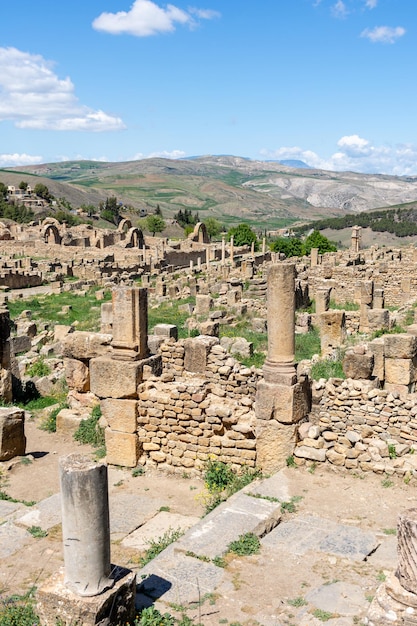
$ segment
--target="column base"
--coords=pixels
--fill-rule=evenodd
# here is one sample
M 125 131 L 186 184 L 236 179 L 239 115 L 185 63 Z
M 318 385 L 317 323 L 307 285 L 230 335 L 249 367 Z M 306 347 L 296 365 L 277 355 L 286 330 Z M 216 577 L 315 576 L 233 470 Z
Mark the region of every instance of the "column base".
M 287 386 L 294 386 L 297 382 L 297 376 L 295 366 L 293 362 L 289 363 L 277 363 L 267 360 L 264 363 L 262 371 L 265 381 L 272 384 Z
M 282 384 L 273 384 L 265 380 L 258 381 L 256 396 L 255 412 L 257 420 L 274 420 L 283 424 L 291 424 L 296 423 L 302 419 L 310 410 L 310 399 L 307 381 L 297 382 L 291 386 Z
M 81 624 L 85 626 L 95 626 L 100 623 L 105 623 L 109 626 L 117 626 L 122 623 L 133 621 L 135 613 L 136 574 L 130 570 L 117 566 L 112 566 L 112 575 L 115 581 L 113 587 L 96 596 L 82 597 L 69 590 L 64 583 L 64 568 L 50 578 L 36 592 L 37 602 L 37 610 L 42 626 L 55 626 L 58 620 L 64 626 L 69 626 L 73 624 Z

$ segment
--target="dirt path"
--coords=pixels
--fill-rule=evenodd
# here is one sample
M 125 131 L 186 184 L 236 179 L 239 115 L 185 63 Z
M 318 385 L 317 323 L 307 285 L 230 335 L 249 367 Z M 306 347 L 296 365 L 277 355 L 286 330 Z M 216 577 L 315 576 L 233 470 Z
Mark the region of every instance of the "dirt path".
M 262 549 L 259 555 L 230 559 L 225 582 L 212 599 L 207 599 L 199 609 L 187 608 L 187 614 L 209 626 L 225 621 L 276 626 L 283 624 L 316 624 L 308 617 L 304 623 L 299 616 L 309 592 L 318 587 L 336 581 L 360 586 L 371 599 L 384 574 L 396 568 L 395 531 L 398 514 L 403 510 L 417 506 L 415 482 L 406 485 L 401 478 L 370 474 L 349 474 L 318 465 L 314 471 L 303 468 L 285 469 L 290 494 L 296 501 L 296 512 L 286 514 L 287 518 L 294 516 L 311 515 L 371 531 L 382 544 L 367 561 L 353 561 L 320 553 L 294 554 L 290 548 L 280 552 Z M 37 428 L 39 421 L 28 420 L 26 425 L 27 443 L 26 462 L 2 463 L 3 489 L 15 499 L 40 501 L 59 492 L 58 457 L 74 451 L 92 454 L 91 447 L 79 445 L 71 437 L 48 433 Z M 110 499 L 115 494 L 132 494 L 160 499 L 169 511 L 186 515 L 200 516 L 204 513 L 200 495 L 204 487 L 201 480 L 181 475 L 173 476 L 147 470 L 145 474 L 135 477 L 130 470 L 109 468 Z M 33 584 L 38 584 L 62 565 L 61 531 L 58 525 L 51 528 L 47 537 L 37 539 L 30 536 L 23 548 L 1 560 L 0 596 L 24 592 Z M 139 570 L 138 554 L 125 548 L 117 540 L 112 542 L 112 561 Z M 29 508 L 21 506 L 23 513 Z M 342 624 L 357 623 L 352 620 Z

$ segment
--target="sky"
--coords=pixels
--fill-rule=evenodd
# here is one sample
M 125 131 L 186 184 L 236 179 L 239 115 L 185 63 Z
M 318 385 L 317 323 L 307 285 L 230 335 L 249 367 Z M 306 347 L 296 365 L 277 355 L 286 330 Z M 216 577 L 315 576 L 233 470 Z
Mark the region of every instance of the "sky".
M 417 176 L 417 1 L 411 0 L 175 0 L 173 4 L 147 0 L 2 0 L 0 48 L 0 168 L 72 160 L 128 161 L 158 156 L 169 158 L 227 154 L 258 160 L 299 159 L 311 166 L 328 170 Z

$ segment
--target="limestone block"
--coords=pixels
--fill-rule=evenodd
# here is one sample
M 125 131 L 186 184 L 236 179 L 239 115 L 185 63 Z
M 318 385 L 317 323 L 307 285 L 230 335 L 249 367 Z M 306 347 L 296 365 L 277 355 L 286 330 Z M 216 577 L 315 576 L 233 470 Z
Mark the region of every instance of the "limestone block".
M 12 353 L 15 355 L 31 350 L 32 345 L 30 337 L 27 335 L 18 335 L 10 339 L 11 349 Z
M 200 293 L 196 295 L 196 302 L 195 311 L 194 311 L 197 316 L 208 316 L 211 308 L 213 307 L 213 301 L 210 295 L 205 295 Z
M 6 461 L 16 456 L 20 456 L 25 454 L 26 442 L 26 438 L 24 432 L 24 411 L 15 407 L 0 407 L 0 461 Z
M 153 333 L 154 335 L 161 336 L 168 339 L 173 337 L 177 342 L 178 338 L 178 326 L 171 324 L 161 324 L 154 325 Z
M 345 323 L 345 315 L 344 311 L 326 311 L 319 316 L 320 323 L 320 327 L 321 349 L 324 354 L 333 348 L 339 347 L 344 342 L 346 334 Z
M 206 369 L 208 353 L 211 347 L 219 342 L 218 338 L 202 335 L 195 338 L 189 338 L 185 340 L 185 344 L 184 367 L 186 371 L 197 373 L 204 373 Z
M 373 331 L 381 329 L 385 330 L 389 329 L 389 311 L 385 309 L 369 309 L 367 312 L 369 330 Z
M 257 420 L 275 420 L 283 424 L 290 424 L 295 423 L 307 415 L 310 409 L 310 399 L 307 384 L 299 382 L 290 386 L 273 384 L 262 380 L 257 385 L 255 410 Z
M 275 421 L 265 421 L 264 423 L 259 422 L 256 429 L 257 433 L 256 466 L 261 469 L 264 474 L 271 474 L 285 467 L 287 458 L 293 454 L 296 441 L 296 426 L 293 424 L 288 425 L 279 423 Z
M 377 377 L 381 381 L 385 380 L 385 366 L 384 343 L 384 337 L 375 339 L 367 345 L 369 349 L 373 354 L 374 356 L 374 365 L 372 373 L 372 376 Z
M 74 327 L 71 325 L 64 325 L 58 324 L 54 326 L 54 342 L 62 342 L 68 334 L 74 332 Z
M 367 379 L 371 377 L 374 365 L 374 357 L 372 353 L 359 354 L 352 351 L 348 351 L 343 360 L 343 370 L 347 378 L 358 379 Z
M 89 369 L 82 361 L 74 359 L 64 359 L 66 381 L 69 388 L 81 392 L 86 392 L 90 390 L 90 382 Z
M 12 378 L 10 369 L 0 368 L 0 398 L 6 403 L 12 403 Z
M 105 418 L 109 427 L 114 431 L 118 431 L 128 433 L 135 433 L 137 429 L 137 400 L 115 399 L 106 399 L 101 402 L 101 408 L 103 417 Z
M 302 445 L 296 447 L 294 451 L 294 457 L 301 458 L 320 462 L 324 462 L 326 459 L 326 451 L 324 448 L 318 449 Z
M 408 591 L 417 594 L 417 568 L 416 564 L 417 546 L 417 509 L 413 508 L 405 511 L 398 516 L 397 532 L 398 546 L 397 550 L 399 559 L 398 562 L 397 576 L 402 587 Z
M 164 341 L 165 340 L 163 336 L 159 336 L 152 334 L 153 335 L 148 335 L 148 346 L 150 354 L 156 354 L 159 350 L 160 347 Z
M 100 398 L 137 398 L 137 386 L 142 380 L 142 375 L 143 361 L 135 361 L 129 362 L 116 360 L 104 356 L 90 360 L 90 388 L 93 393 Z
M 62 349 L 63 358 L 64 357 L 79 359 L 87 359 L 94 358 L 108 354 L 112 350 L 110 345 L 112 338 L 111 334 L 96 333 L 81 331 L 76 331 L 67 335 L 63 342 Z
M 56 418 L 56 431 L 59 433 L 64 433 L 73 435 L 77 430 L 79 428 L 80 424 L 83 419 L 88 419 L 89 413 L 82 414 L 74 409 L 62 409 L 58 414 Z
M 115 431 L 106 427 L 105 432 L 106 458 L 108 464 L 129 467 L 136 467 L 139 457 L 139 441 L 136 434 Z
M 385 357 L 393 359 L 411 359 L 417 355 L 417 336 L 406 334 L 392 334 L 384 336 L 384 343 Z
M 417 368 L 414 360 L 406 358 L 385 358 L 385 379 L 386 383 L 407 385 L 416 381 L 417 379 Z

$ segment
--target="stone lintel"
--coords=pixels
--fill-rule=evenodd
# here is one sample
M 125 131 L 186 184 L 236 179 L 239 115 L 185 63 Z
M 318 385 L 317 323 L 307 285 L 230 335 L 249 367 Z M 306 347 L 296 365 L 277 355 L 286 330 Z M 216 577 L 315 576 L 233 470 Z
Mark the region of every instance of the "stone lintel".
M 308 413 L 310 408 L 309 396 L 306 383 L 298 382 L 291 386 L 279 384 L 273 384 L 265 380 L 260 380 L 257 386 L 255 411 L 257 420 L 274 420 L 283 424 L 293 424 L 298 422 Z
M 73 624 L 83 624 L 83 626 L 97 626 L 97 624 L 105 623 L 109 626 L 117 626 L 122 623 L 133 622 L 135 609 L 136 574 L 128 569 L 112 565 L 112 576 L 115 582 L 113 587 L 96 596 L 84 597 L 75 594 L 65 586 L 63 568 L 47 580 L 37 591 L 37 610 L 43 626 L 55 626 L 57 617 L 64 626 L 69 626 Z

